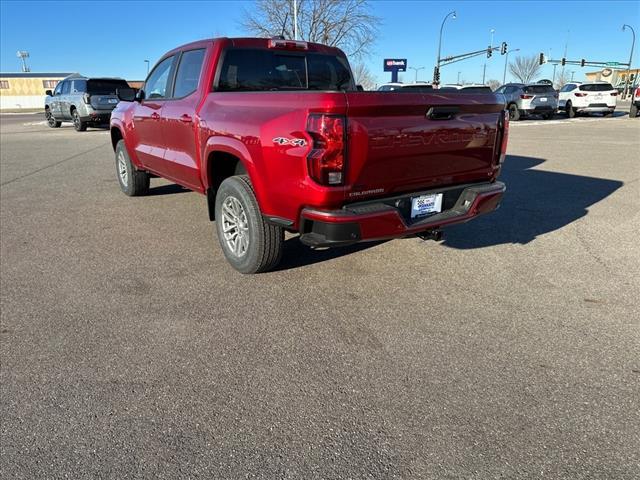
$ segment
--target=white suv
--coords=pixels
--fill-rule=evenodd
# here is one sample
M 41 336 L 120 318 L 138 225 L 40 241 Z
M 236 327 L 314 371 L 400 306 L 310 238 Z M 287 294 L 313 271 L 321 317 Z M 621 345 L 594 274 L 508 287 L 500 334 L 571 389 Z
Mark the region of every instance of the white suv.
M 611 115 L 615 110 L 617 103 L 617 91 L 611 84 L 604 82 L 590 82 L 586 83 L 574 82 L 570 82 L 563 86 L 559 93 L 559 99 L 558 106 L 560 110 L 564 110 L 566 114 L 569 118 L 573 118 L 577 113 L 602 113 L 606 116 Z

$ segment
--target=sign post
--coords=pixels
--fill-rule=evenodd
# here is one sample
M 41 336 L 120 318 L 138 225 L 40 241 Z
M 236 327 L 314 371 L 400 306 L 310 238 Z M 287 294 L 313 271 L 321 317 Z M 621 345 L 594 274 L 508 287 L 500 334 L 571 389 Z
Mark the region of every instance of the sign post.
M 398 72 L 406 72 L 407 68 L 407 59 L 384 59 L 383 63 L 383 67 L 385 72 L 391 72 L 392 74 L 391 83 L 398 83 Z

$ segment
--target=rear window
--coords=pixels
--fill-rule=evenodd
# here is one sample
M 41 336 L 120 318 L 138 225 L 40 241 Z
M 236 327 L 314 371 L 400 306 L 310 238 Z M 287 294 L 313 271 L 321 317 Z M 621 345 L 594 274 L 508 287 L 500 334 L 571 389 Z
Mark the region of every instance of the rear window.
M 539 84 L 541 85 L 534 85 L 526 86 L 522 89 L 525 93 L 538 94 L 550 93 L 554 93 L 555 91 L 551 85 Z
M 325 54 L 289 52 L 258 49 L 231 49 L 226 52 L 220 74 L 217 87 L 217 91 L 260 91 L 283 90 L 356 90 L 347 62 L 345 58 Z
M 122 80 L 91 80 L 91 79 L 87 81 L 87 93 L 97 95 L 115 95 L 118 88 L 130 88 L 126 81 Z
M 599 83 L 597 84 L 588 84 L 580 85 L 578 89 L 582 91 L 597 92 L 615 90 L 611 84 L 605 83 Z

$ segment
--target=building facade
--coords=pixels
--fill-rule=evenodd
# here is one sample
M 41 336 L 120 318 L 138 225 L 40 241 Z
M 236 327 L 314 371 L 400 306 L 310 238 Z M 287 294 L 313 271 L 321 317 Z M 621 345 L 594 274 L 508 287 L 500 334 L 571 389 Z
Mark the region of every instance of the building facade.
M 46 95 L 46 90 L 53 90 L 58 82 L 73 73 L 42 73 L 27 72 L 23 73 L 0 73 L 0 110 L 44 108 L 44 102 Z
M 592 72 L 585 73 L 585 76 L 588 82 L 599 81 L 608 82 L 616 88 L 624 87 L 627 79 L 627 69 L 622 69 L 604 68 L 604 69 Z M 629 72 L 631 76 L 631 85 L 637 84 L 639 80 L 638 76 L 640 73 L 640 69 L 631 69 Z

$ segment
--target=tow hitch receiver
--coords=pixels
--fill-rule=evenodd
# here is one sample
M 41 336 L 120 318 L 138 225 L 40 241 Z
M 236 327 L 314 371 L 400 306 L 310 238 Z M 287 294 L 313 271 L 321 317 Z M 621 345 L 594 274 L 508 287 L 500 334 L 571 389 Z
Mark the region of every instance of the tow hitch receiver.
M 427 230 L 429 231 L 420 232 L 416 234 L 418 237 L 426 241 L 426 240 L 430 240 L 441 241 L 443 238 L 444 234 L 442 230 Z

